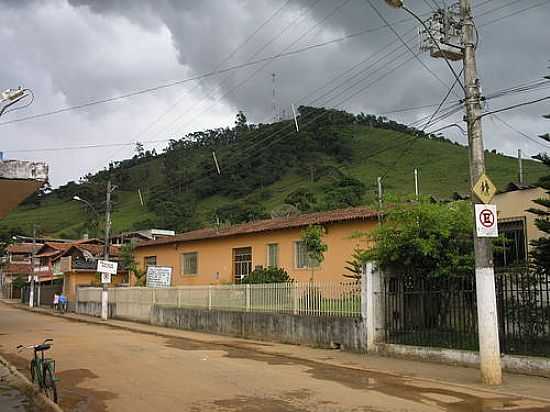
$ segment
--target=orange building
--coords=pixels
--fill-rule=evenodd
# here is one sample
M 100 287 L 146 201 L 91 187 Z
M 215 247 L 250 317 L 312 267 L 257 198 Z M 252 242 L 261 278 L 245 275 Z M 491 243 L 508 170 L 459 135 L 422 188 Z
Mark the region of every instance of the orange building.
M 324 261 L 313 271 L 315 280 L 336 280 L 341 279 L 347 265 L 346 261 L 350 260 L 355 248 L 368 248 L 370 243 L 364 238 L 353 235 L 370 231 L 376 226 L 378 213 L 368 208 L 361 207 L 307 214 L 294 217 L 272 219 L 226 227 L 201 229 L 176 235 L 170 238 L 141 242 L 136 245 L 135 258 L 138 264 L 144 269 L 150 266 L 168 267 L 172 269 L 171 286 L 221 284 L 237 283 L 257 267 L 275 266 L 285 269 L 294 280 L 309 281 L 311 274 L 311 269 L 301 237 L 303 229 L 311 225 L 322 225 L 326 231 L 323 240 L 328 246 Z
M 76 288 L 83 286 L 100 286 L 99 276 L 97 272 L 97 260 L 102 258 L 104 249 L 103 245 L 97 244 L 87 244 L 77 243 L 71 245 L 53 261 L 54 274 L 62 274 L 63 278 L 63 294 L 67 296 L 69 303 L 74 303 L 76 299 Z M 116 286 L 127 281 L 127 274 L 119 264 L 118 274 L 111 277 L 111 286 Z M 110 260 L 118 261 L 120 248 L 117 246 L 110 246 Z

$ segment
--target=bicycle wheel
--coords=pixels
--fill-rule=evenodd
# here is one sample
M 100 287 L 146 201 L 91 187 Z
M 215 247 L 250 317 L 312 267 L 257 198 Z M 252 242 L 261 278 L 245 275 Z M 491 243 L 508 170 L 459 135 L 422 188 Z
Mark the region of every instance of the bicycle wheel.
M 57 393 L 56 385 L 51 368 L 49 365 L 46 367 L 45 374 L 45 380 L 43 388 L 46 395 L 46 396 L 54 402 L 57 403 L 58 400 Z
M 30 365 L 31 377 L 32 383 L 36 383 L 39 375 L 38 366 L 35 360 L 36 359 L 32 359 Z

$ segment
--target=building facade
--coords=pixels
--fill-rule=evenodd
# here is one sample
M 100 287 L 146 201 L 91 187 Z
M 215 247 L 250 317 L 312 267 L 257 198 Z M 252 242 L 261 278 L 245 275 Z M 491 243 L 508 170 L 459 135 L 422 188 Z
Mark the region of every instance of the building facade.
M 506 191 L 499 193 L 495 196 L 494 201 L 497 207 L 498 229 L 503 242 L 501 250 L 495 253 L 495 266 L 501 266 L 520 265 L 527 262 L 530 246 L 530 242 L 545 235 L 536 227 L 535 222 L 536 216 L 526 210 L 538 207 L 533 201 L 540 198 L 546 198 L 549 196 L 543 188 L 511 183 L 507 187 Z
M 170 238 L 143 242 L 136 245 L 135 258 L 140 267 L 145 270 L 150 266 L 170 267 L 172 273 L 170 286 L 187 285 L 201 285 L 238 283 L 255 269 L 272 266 L 285 269 L 291 278 L 301 281 L 308 281 L 312 275 L 315 280 L 340 280 L 346 272 L 347 261 L 351 260 L 355 248 L 369 248 L 370 241 L 358 234 L 370 233 L 377 223 L 378 212 L 365 208 L 352 208 L 319 213 L 306 214 L 294 217 L 272 219 L 222 228 L 208 228 L 180 234 Z M 301 238 L 303 229 L 310 225 L 321 225 L 326 230 L 322 240 L 329 246 L 321 265 L 312 264 L 309 260 Z

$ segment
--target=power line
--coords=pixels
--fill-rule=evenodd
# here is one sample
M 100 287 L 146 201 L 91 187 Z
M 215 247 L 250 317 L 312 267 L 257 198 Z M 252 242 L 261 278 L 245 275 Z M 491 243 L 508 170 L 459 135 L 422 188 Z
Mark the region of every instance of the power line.
M 545 0 L 541 2 L 515 11 L 503 16 L 494 19 L 486 22 L 485 21 L 483 25 L 485 26 L 496 23 L 510 17 L 516 16 L 517 15 L 531 10 L 542 6 L 549 5 L 550 3 L 546 0 Z
M 404 40 L 400 34 L 396 31 L 383 15 L 375 6 L 371 0 L 366 0 L 370 6 L 384 23 L 388 25 L 390 29 L 399 40 L 409 51 L 424 68 L 426 70 L 435 78 L 442 84 L 447 88 L 447 84 L 430 68 L 427 65 L 411 48 Z M 458 82 L 464 90 L 464 87 L 449 62 L 445 59 L 450 68 Z M 418 17 L 413 14 L 416 19 Z
M 310 45 L 297 49 L 243 63 L 238 64 L 179 80 L 115 96 L 90 101 L 82 104 L 64 107 L 54 110 L 35 114 L 7 121 L 1 122 L 0 126 L 2 126 L 42 118 L 48 117 L 62 113 L 83 109 L 97 105 L 108 103 L 158 91 L 193 81 L 215 76 L 220 74 L 252 66 L 268 61 L 299 54 L 314 49 L 323 47 L 361 36 L 365 34 L 388 28 L 387 24 L 375 28 L 367 29 L 323 42 Z M 408 22 L 410 19 L 402 19 L 391 24 L 398 24 Z
M 504 126 L 526 138 L 532 142 L 545 148 L 550 148 L 550 145 L 546 144 L 545 144 L 537 139 L 532 137 L 518 129 L 513 126 L 499 116 L 498 115 L 494 115 L 495 119 L 502 123 Z
M 243 80 L 236 84 L 230 89 L 222 94 L 220 97 L 216 98 L 215 102 L 202 110 L 199 114 L 195 115 L 193 119 L 189 120 L 184 126 L 191 123 L 202 114 L 207 111 L 222 99 L 248 82 L 271 63 L 271 59 L 258 68 Z M 298 43 L 302 39 L 314 30 L 314 29 L 322 24 L 332 16 L 340 9 L 350 2 L 352 0 L 342 0 L 335 8 L 320 21 L 316 23 L 305 32 L 281 50 L 282 51 L 278 54 L 283 53 Z M 300 16 L 290 24 L 293 25 L 303 16 Z M 321 0 L 316 0 L 313 5 L 317 4 Z
M 291 0 L 287 0 L 283 5 L 278 8 L 264 21 L 249 35 L 224 58 L 218 63 L 214 69 L 214 71 L 222 67 L 223 64 L 230 61 L 236 54 L 242 48 L 257 34 L 266 26 L 289 4 Z M 179 105 L 185 96 L 184 93 L 180 98 L 158 117 L 138 133 L 135 138 L 136 140 L 162 119 Z M 191 91 L 195 90 L 199 86 L 200 82 L 195 84 L 195 87 Z
M 545 97 L 525 102 L 520 103 L 489 112 L 482 113 L 478 118 L 478 119 L 498 113 L 515 109 L 521 107 L 538 103 L 543 101 L 550 100 L 550 95 Z

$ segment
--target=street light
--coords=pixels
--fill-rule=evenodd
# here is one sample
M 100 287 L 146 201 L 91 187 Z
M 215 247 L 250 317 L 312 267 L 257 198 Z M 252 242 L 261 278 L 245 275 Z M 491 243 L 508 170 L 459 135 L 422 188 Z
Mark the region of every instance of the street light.
M 92 203 L 85 199 L 84 199 L 77 195 L 74 195 L 72 199 L 72 200 L 84 203 L 85 204 L 92 210 L 96 217 L 97 225 L 97 229 L 96 236 L 100 235 L 99 234 L 100 224 L 101 218 L 99 213 L 95 208 Z
M 34 100 L 34 95 L 31 89 L 19 87 L 16 89 L 7 89 L 0 93 L 0 103 L 8 102 L 0 108 L 0 117 L 4 114 L 8 108 L 29 96 L 31 97 L 31 101 L 27 104 L 23 106 L 12 109 L 13 110 L 21 109 L 30 105 Z
M 386 3 L 390 6 L 394 8 L 402 8 L 403 6 L 403 2 L 400 0 L 385 0 Z

